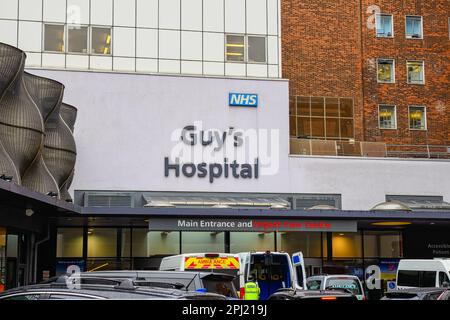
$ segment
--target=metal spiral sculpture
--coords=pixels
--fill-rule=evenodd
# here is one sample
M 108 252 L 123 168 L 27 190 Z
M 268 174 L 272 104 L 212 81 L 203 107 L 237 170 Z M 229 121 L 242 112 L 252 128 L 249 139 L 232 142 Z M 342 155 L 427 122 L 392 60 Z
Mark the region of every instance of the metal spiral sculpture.
M 73 178 L 76 156 L 76 148 L 73 133 L 74 124 L 76 119 L 76 108 L 62 103 L 64 87 L 61 83 L 24 72 L 26 56 L 23 51 L 5 44 L 0 43 L 0 176 L 8 177 L 14 182 L 35 191 L 54 196 L 69 201 L 71 200 L 68 189 Z

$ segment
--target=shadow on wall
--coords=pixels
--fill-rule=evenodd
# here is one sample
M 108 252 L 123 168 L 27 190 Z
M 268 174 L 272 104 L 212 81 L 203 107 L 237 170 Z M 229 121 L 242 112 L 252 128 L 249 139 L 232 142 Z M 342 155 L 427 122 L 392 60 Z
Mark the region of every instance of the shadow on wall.
M 72 200 L 68 192 L 73 177 L 76 157 L 76 149 L 73 131 L 77 113 L 77 109 L 62 102 L 64 90 L 64 85 L 53 80 L 33 75 L 24 71 L 26 56 L 24 52 L 14 47 L 0 43 L 0 177 L 26 187 L 34 191 L 42 193 L 68 201 Z

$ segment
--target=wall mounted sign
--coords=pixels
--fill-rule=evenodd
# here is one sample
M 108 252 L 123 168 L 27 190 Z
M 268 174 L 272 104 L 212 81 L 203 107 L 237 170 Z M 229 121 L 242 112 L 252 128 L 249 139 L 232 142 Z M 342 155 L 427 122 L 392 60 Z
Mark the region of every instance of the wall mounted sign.
M 238 107 L 257 107 L 258 105 L 258 95 L 256 94 L 242 93 L 229 93 L 229 106 Z
M 357 232 L 357 221 L 328 220 L 303 220 L 281 219 L 230 219 L 202 218 L 180 218 L 176 219 L 172 218 L 152 218 L 149 222 L 149 230 L 152 231 L 247 231 L 262 232 L 285 231 L 329 232 Z

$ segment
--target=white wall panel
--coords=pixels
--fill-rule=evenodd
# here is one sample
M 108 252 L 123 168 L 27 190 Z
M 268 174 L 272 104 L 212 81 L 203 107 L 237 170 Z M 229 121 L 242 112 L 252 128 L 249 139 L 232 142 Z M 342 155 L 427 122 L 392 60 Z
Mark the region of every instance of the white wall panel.
M 180 73 L 180 61 L 174 60 L 161 60 L 160 58 L 159 63 L 159 72 L 162 73 L 171 73 L 176 74 Z
M 276 35 L 278 35 L 278 23 L 279 16 L 278 7 L 278 1 L 280 0 L 267 0 L 268 14 L 268 28 L 269 34 Z
M 225 0 L 225 32 L 230 33 L 245 33 L 245 1 L 239 0 Z
M 225 66 L 224 68 L 224 63 L 214 62 L 204 62 L 203 65 L 203 73 L 206 75 L 224 76 L 224 72 Z
M 47 22 L 60 22 L 65 23 L 66 17 L 66 1 L 56 0 L 43 0 L 43 21 Z
M 158 0 L 137 0 L 137 26 L 140 27 L 154 28 L 158 28 Z
M 106 70 L 112 70 L 112 57 L 92 56 L 90 58 L 90 67 L 91 69 Z
M 246 21 L 247 25 L 247 33 L 252 34 L 267 34 L 267 25 L 266 20 L 267 22 L 266 0 L 246 0 L 247 11 L 246 9 L 247 17 Z
M 113 55 L 117 56 L 134 57 L 135 55 L 135 28 L 129 28 L 113 27 Z
M 25 62 L 25 66 L 28 67 L 40 67 L 41 65 L 41 58 L 42 54 L 40 53 L 38 53 L 26 52 L 27 57 Z
M 67 0 L 67 23 L 70 24 L 89 24 L 90 16 L 90 0 Z
M 0 20 L 0 42 L 1 42 L 17 47 L 17 26 L 18 22 L 16 21 Z
M 205 0 L 203 3 L 203 21 L 204 25 L 203 29 L 205 31 L 224 32 L 224 0 Z
M 38 22 L 21 21 L 19 24 L 19 36 L 18 47 L 22 50 L 27 51 L 31 51 L 40 52 L 42 48 L 41 38 L 42 32 L 42 23 Z
M 181 0 L 181 30 L 195 30 L 202 31 L 202 0 Z
M 41 21 L 42 19 L 42 0 L 20 0 L 19 5 L 19 19 L 24 20 L 34 20 Z
M 42 56 L 42 66 L 45 67 L 61 68 L 65 68 L 65 55 L 63 54 L 59 54 L 43 53 Z
M 159 3 L 159 27 L 165 29 L 180 29 L 180 0 L 160 0 Z
M 130 58 L 114 57 L 113 60 L 113 70 L 120 71 L 135 71 L 135 60 L 134 58 Z
M 184 74 L 202 74 L 202 62 L 200 61 L 182 61 L 181 64 L 181 73 Z
M 224 41 L 224 33 L 204 33 L 204 43 L 203 47 L 204 51 L 204 60 L 209 61 L 224 61 L 225 46 Z
M 267 77 L 268 70 L 266 64 L 247 64 L 247 76 L 250 77 L 258 77 L 263 78 Z
M 277 65 L 269 65 L 268 68 L 268 76 L 271 78 L 277 78 L 282 76 L 279 73 L 279 66 Z
M 152 29 L 136 29 L 137 35 L 137 57 L 154 58 L 158 58 L 158 30 Z
M 278 64 L 279 47 L 278 46 L 278 37 L 274 36 L 268 36 L 267 44 L 268 46 L 268 63 L 271 64 Z
M 85 55 L 72 55 L 68 54 L 66 57 L 66 67 L 70 69 L 87 69 L 89 64 L 89 57 Z
M 158 60 L 156 59 L 136 59 L 136 71 L 139 72 L 151 72 L 156 73 L 158 70 Z
M 180 59 L 180 31 L 164 30 L 159 30 L 159 57 L 163 59 Z
M 107 25 L 111 26 L 112 25 L 113 15 L 113 0 L 91 0 L 91 24 L 96 25 Z
M 202 60 L 202 32 L 196 32 L 182 31 L 181 34 L 182 47 L 181 50 L 181 59 L 190 60 Z
M 246 65 L 242 63 L 226 63 L 225 66 L 225 75 L 228 76 L 237 76 L 241 77 L 245 76 L 246 72 Z
M 18 19 L 18 0 L 0 0 L 0 19 L 4 18 L 5 19 Z
M 135 0 L 114 0 L 114 25 L 119 26 L 127 26 L 134 27 L 135 25 L 136 8 L 135 7 Z

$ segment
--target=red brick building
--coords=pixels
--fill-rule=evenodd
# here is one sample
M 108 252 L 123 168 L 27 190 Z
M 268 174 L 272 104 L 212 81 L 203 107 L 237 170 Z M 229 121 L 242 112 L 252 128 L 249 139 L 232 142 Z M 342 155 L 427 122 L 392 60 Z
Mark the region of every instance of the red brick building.
M 299 138 L 330 140 L 350 140 L 387 143 L 388 150 L 400 150 L 395 145 L 407 145 L 408 150 L 420 150 L 412 146 L 450 146 L 450 0 L 417 1 L 407 0 L 356 1 L 326 0 L 282 0 L 282 49 L 283 77 L 290 79 L 291 112 L 290 122 L 291 136 Z M 447 152 L 446 148 L 434 149 L 440 152 Z

